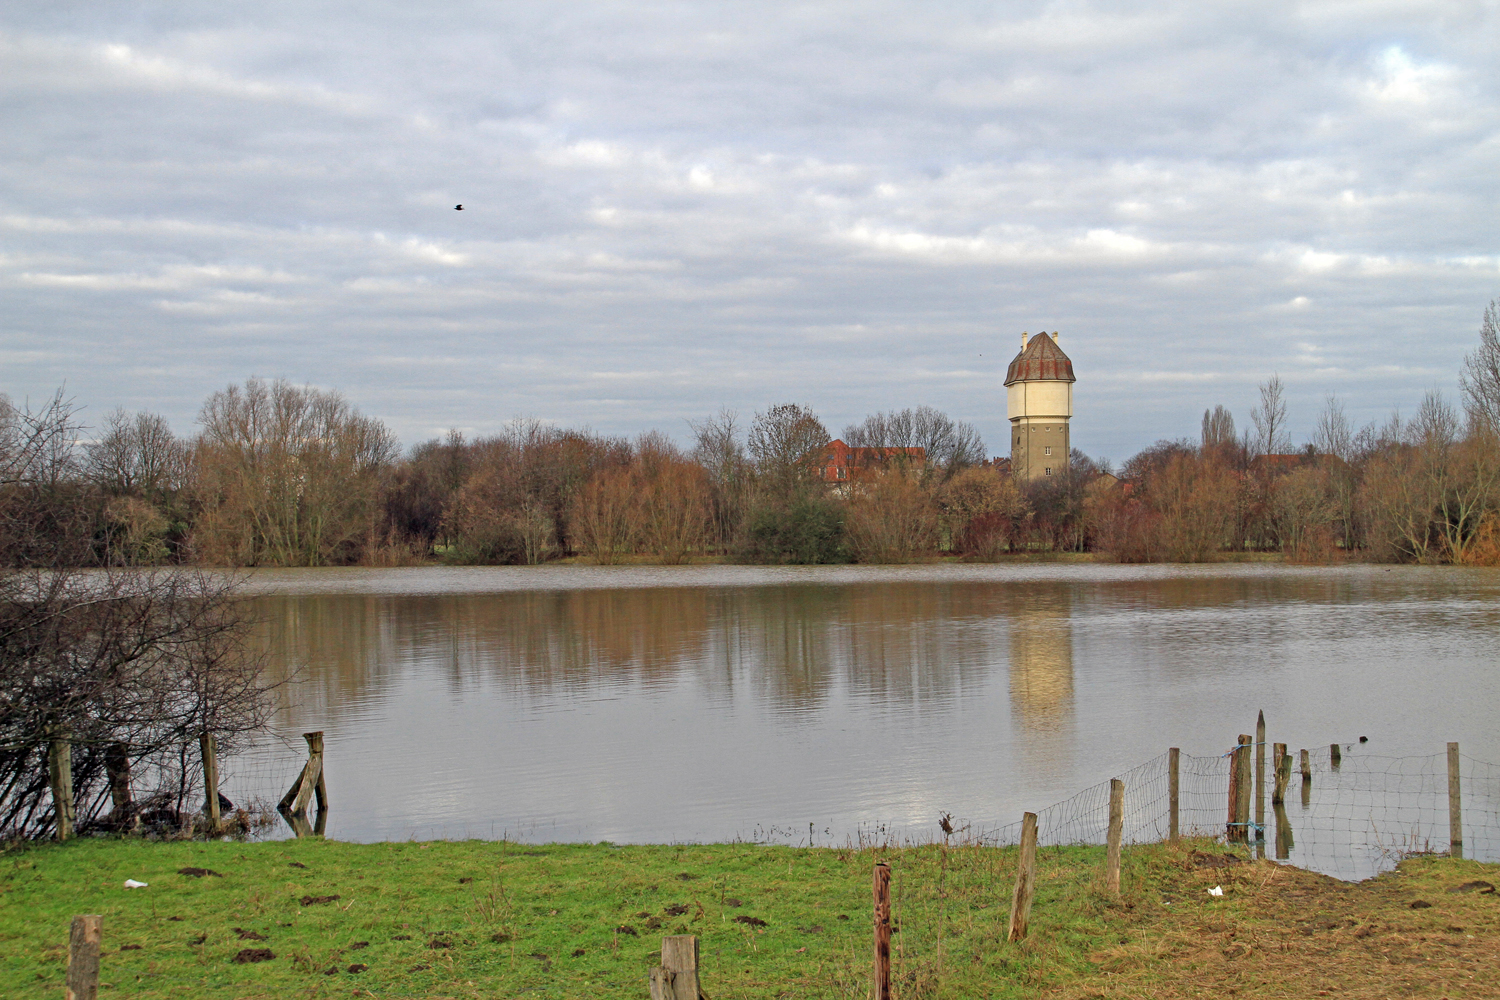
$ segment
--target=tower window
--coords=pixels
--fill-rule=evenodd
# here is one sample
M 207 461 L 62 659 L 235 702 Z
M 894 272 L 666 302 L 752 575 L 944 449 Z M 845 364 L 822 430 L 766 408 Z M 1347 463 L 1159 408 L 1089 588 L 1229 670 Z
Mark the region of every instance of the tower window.
M 1046 467 L 1045 472 L 1045 476 L 1053 476 L 1053 469 L 1050 467 Z
M 1044 446 L 1044 454 L 1048 456 L 1052 455 L 1052 446 Z

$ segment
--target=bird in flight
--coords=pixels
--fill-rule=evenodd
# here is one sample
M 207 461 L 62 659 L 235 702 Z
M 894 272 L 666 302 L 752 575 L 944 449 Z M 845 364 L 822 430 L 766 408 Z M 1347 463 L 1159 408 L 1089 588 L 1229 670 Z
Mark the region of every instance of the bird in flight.
M 462 211 L 464 207 L 463 206 L 462 204 L 459 204 L 455 205 L 455 210 L 458 211 Z

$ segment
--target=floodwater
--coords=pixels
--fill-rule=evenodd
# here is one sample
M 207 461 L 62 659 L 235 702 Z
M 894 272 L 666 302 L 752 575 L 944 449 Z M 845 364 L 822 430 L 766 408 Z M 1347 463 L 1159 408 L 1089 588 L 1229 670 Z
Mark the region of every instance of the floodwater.
M 1280 566 L 1134 567 L 1041 563 L 1027 566 L 590 568 L 584 567 L 264 571 L 250 577 L 279 689 L 275 744 L 225 764 L 230 796 L 277 798 L 297 773 L 307 729 L 326 732 L 330 837 L 353 840 L 465 837 L 630 842 L 757 840 L 827 844 L 885 832 L 931 838 L 943 812 L 977 828 L 1001 826 L 1177 747 L 1201 758 L 1222 753 L 1265 712 L 1271 742 L 1397 758 L 1442 754 L 1449 740 L 1478 761 L 1500 761 L 1500 571 L 1410 567 L 1297 568 Z

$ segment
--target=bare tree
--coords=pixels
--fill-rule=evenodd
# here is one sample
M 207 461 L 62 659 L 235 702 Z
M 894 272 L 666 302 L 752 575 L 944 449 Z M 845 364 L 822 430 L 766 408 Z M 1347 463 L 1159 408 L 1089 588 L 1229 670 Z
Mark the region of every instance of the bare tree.
M 705 471 L 708 477 L 714 540 L 721 548 L 730 545 L 736 536 L 743 518 L 749 470 L 744 448 L 739 439 L 736 412 L 725 408 L 715 415 L 689 424 L 695 435 L 694 459 Z
M 268 721 L 270 688 L 261 680 L 261 661 L 248 642 L 251 622 L 231 580 L 187 572 L 78 574 L 62 571 L 34 571 L 0 575 L 0 836 L 40 836 L 52 829 L 47 766 L 49 742 L 63 739 L 72 745 L 72 776 L 78 817 L 83 823 L 102 816 L 109 801 L 104 783 L 106 755 L 146 766 L 141 777 L 156 781 L 157 804 L 171 798 L 180 811 L 193 777 L 182 768 L 182 749 L 205 732 L 215 734 L 222 754 L 231 754 Z
M 352 560 L 369 537 L 381 477 L 396 455 L 396 439 L 378 420 L 362 416 L 336 392 L 295 386 L 285 381 L 251 380 L 212 395 L 199 416 L 203 429 L 198 449 L 200 499 L 203 507 L 195 533 L 201 553 L 217 561 L 241 565 L 318 565 Z
M 1487 424 L 1492 431 L 1500 431 L 1500 300 L 1492 300 L 1485 309 L 1480 330 L 1480 344 L 1474 352 L 1465 356 L 1459 382 L 1466 408 L 1471 415 Z
M 152 498 L 181 489 L 185 484 L 187 473 L 187 447 L 174 435 L 165 417 L 143 411 L 132 415 L 120 408 L 106 415 L 102 434 L 85 448 L 85 473 L 101 488 L 112 495 L 136 495 Z
M 54 484 L 75 472 L 74 451 L 75 443 L 82 426 L 77 419 L 78 408 L 60 387 L 43 407 L 32 409 L 29 403 L 17 406 L 8 396 L 0 393 L 0 486 L 21 484 L 42 485 Z
M 1334 394 L 1328 394 L 1324 411 L 1319 418 L 1313 441 L 1314 448 L 1325 457 L 1326 482 L 1334 519 L 1342 534 L 1342 541 L 1346 552 L 1354 549 L 1359 541 L 1358 497 L 1359 475 L 1353 464 L 1360 450 L 1358 439 L 1341 403 Z
M 938 511 L 932 497 L 922 486 L 917 477 L 898 467 L 875 478 L 850 495 L 847 501 L 846 531 L 853 552 L 859 561 L 873 563 L 901 563 L 936 547 L 939 527 Z
M 610 468 L 598 474 L 574 496 L 570 513 L 570 519 L 578 546 L 601 565 L 613 564 L 619 556 L 631 552 L 638 536 L 640 477 L 637 468 Z
M 1217 405 L 1211 410 L 1205 410 L 1202 423 L 1201 447 L 1204 452 L 1218 451 L 1235 443 L 1236 434 L 1234 420 L 1229 410 L 1222 405 Z
M 993 559 L 1010 544 L 1017 524 L 1023 521 L 1028 511 L 1026 500 L 1014 478 L 987 468 L 971 467 L 960 471 L 946 481 L 938 491 L 937 500 L 952 546 L 966 555 L 983 559 Z
M 637 496 L 639 539 L 666 564 L 677 564 L 685 561 L 692 551 L 702 545 L 708 531 L 710 516 L 710 493 L 706 474 L 702 468 L 674 454 L 642 467 L 640 488 Z
M 0 565 L 77 565 L 91 562 L 94 505 L 85 502 L 79 481 L 76 444 L 83 428 L 77 418 L 78 408 L 59 388 L 45 404 L 35 410 L 28 404 L 18 405 L 0 394 Z
M 810 408 L 793 404 L 782 404 L 756 414 L 748 439 L 748 450 L 764 488 L 779 497 L 789 496 L 812 483 L 817 473 L 817 459 L 830 440 L 827 430 Z
M 1259 387 L 1260 404 L 1252 411 L 1251 418 L 1256 430 L 1254 446 L 1258 454 L 1282 454 L 1291 448 L 1286 432 L 1286 407 L 1283 384 L 1278 375 L 1274 375 Z
M 932 407 L 924 405 L 891 413 L 877 412 L 860 423 L 847 426 L 843 433 L 843 440 L 852 447 L 897 448 L 923 447 L 929 465 L 951 474 L 964 467 L 982 462 L 986 456 L 984 444 L 977 430 L 969 423 L 956 421 Z
M 1345 462 L 1350 462 L 1354 459 L 1355 435 L 1342 403 L 1336 396 L 1330 393 L 1326 398 L 1325 408 L 1319 417 L 1313 440 L 1314 446 L 1319 453 L 1334 456 Z

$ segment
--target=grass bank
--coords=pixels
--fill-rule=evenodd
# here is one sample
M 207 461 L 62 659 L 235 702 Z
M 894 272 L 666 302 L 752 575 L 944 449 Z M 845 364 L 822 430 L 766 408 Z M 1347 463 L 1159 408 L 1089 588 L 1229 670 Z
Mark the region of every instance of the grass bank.
M 1500 904 L 1481 886 L 1449 891 L 1475 881 L 1500 882 L 1497 867 L 1444 859 L 1410 859 L 1394 874 L 1356 886 L 1264 862 L 1233 863 L 1208 843 L 1127 849 L 1121 898 L 1104 890 L 1102 848 L 1043 849 L 1030 939 L 1017 945 L 1004 942 L 1015 851 L 937 846 L 871 851 L 730 845 L 634 846 L 461 842 L 352 844 L 311 840 L 252 844 L 86 840 L 22 848 L 0 855 L 0 996 L 61 997 L 69 920 L 78 912 L 104 915 L 103 995 L 136 998 L 229 997 L 642 997 L 664 933 L 699 935 L 706 991 L 714 998 L 867 997 L 870 872 L 876 857 L 894 866 L 895 968 L 901 997 L 1316 996 L 1464 996 L 1499 995 Z M 147 889 L 125 890 L 127 877 L 150 883 Z

